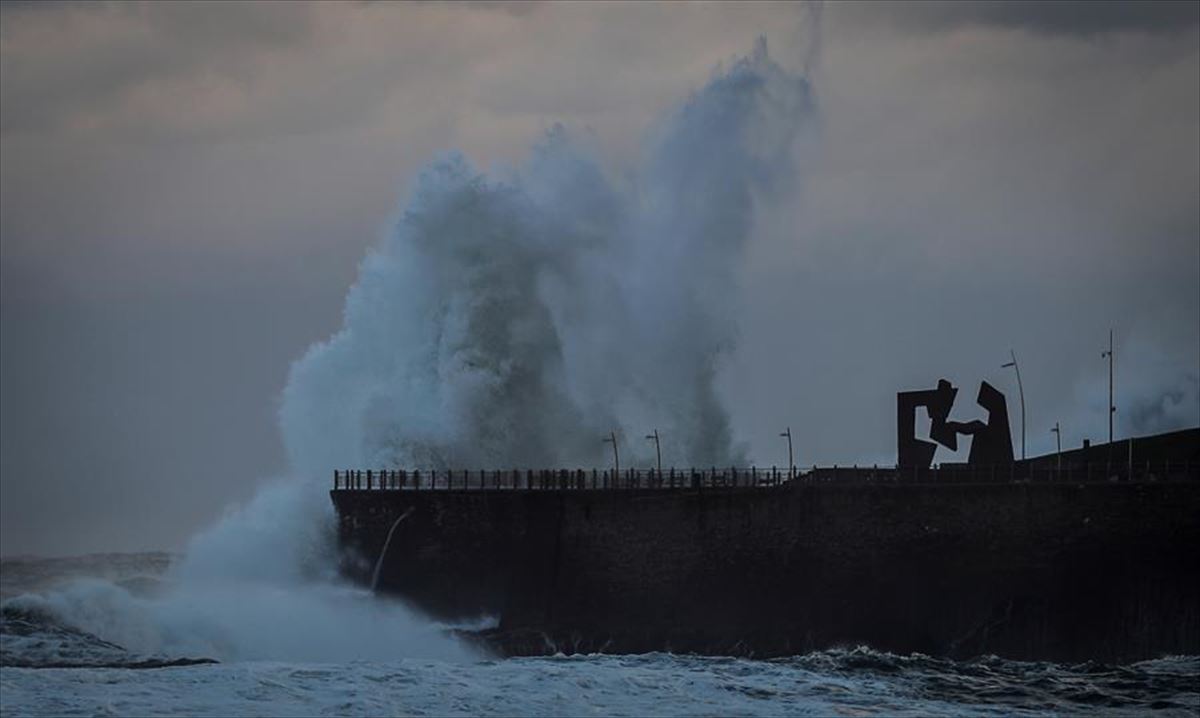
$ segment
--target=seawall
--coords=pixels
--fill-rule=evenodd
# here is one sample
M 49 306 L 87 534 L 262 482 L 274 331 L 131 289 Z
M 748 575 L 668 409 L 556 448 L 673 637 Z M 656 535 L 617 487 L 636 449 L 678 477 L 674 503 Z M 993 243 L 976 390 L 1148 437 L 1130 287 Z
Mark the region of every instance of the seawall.
M 505 653 L 528 654 L 551 650 L 633 652 L 662 650 L 723 654 L 786 655 L 840 645 L 867 644 L 883 650 L 960 657 L 991 653 L 1019 659 L 1132 661 L 1167 654 L 1200 654 L 1200 483 L 1194 480 L 1010 483 L 790 482 L 778 487 L 599 490 L 334 490 L 347 573 L 367 583 L 388 531 L 406 510 L 380 567 L 378 587 L 439 618 L 499 617 L 490 639 Z

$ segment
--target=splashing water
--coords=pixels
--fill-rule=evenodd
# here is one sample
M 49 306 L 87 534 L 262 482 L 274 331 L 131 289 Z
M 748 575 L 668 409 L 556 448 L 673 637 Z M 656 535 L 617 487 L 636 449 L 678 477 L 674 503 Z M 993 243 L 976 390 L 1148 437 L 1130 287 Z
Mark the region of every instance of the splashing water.
M 394 521 L 388 531 L 379 556 L 376 560 L 372 573 L 371 588 L 372 592 L 377 591 L 381 570 L 389 550 L 395 532 L 398 526 L 413 512 L 414 508 L 410 506 Z
M 483 176 L 458 154 L 438 159 L 421 174 L 395 231 L 365 262 L 347 301 L 343 328 L 327 342 L 314 347 L 293 368 L 280 413 L 285 442 L 294 465 L 320 476 L 344 466 L 501 467 L 584 465 L 603 461 L 599 437 L 614 429 L 633 436 L 649 425 L 672 438 L 664 446 L 665 460 L 681 465 L 729 464 L 743 458 L 713 385 L 720 359 L 735 343 L 736 268 L 754 229 L 755 205 L 791 178 L 790 144 L 810 104 L 808 85 L 771 62 L 762 40 L 753 55 L 736 62 L 665 120 L 638 175 L 636 191 L 609 182 L 597 161 L 559 126 L 547 135 L 521 170 L 501 180 Z
M 654 425 L 672 438 L 663 451 L 668 462 L 697 465 L 739 463 L 743 457 L 713 384 L 722 358 L 736 342 L 737 267 L 754 229 L 755 211 L 791 179 L 791 143 L 812 105 L 806 81 L 773 63 L 761 39 L 752 54 L 719 73 L 656 127 L 632 185 L 614 184 L 593 154 L 557 126 L 534 148 L 526 164 L 502 178 L 486 177 L 457 153 L 435 160 L 419 175 L 395 231 L 364 260 L 346 302 L 343 326 L 332 338 L 313 347 L 292 368 L 279 416 L 293 477 L 275 482 L 195 538 L 154 595 L 138 595 L 110 582 L 86 581 L 50 593 L 17 597 L 4 604 L 16 625 L 39 615 L 94 636 L 99 643 L 143 655 L 202 656 L 226 660 L 375 660 L 411 656 L 451 659 L 471 655 L 462 646 L 402 608 L 336 582 L 332 514 L 324 486 L 331 469 L 349 466 L 484 467 L 587 464 L 601 461 L 599 437 L 616 428 L 619 435 Z

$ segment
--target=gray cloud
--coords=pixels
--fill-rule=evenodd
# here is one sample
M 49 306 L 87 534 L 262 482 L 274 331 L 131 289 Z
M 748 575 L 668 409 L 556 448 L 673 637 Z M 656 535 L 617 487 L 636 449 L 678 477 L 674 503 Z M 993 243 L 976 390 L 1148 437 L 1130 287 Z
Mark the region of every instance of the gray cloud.
M 884 23 L 895 28 L 941 31 L 973 26 L 1007 27 L 1045 33 L 1087 35 L 1117 32 L 1149 32 L 1153 33 L 1189 31 L 1200 25 L 1200 7 L 1197 3 L 1168 0 L 1113 0 L 1101 2 L 1087 2 L 1080 0 L 980 0 L 969 2 L 941 2 L 930 0 L 919 2 L 882 2 L 848 3 L 838 10 L 854 17 L 855 21 L 867 23 Z
M 6 9 L 0 40 L 4 60 L 0 74 L 8 101 L 0 114 L 3 132 L 51 130 L 103 122 L 115 103 L 132 101 L 137 92 L 152 92 L 172 83 L 202 80 L 237 83 L 252 81 L 257 59 L 310 44 L 314 31 L 311 7 L 300 5 L 289 8 L 270 3 L 244 3 L 218 8 L 203 2 L 131 4 L 101 3 L 34 4 Z
M 895 391 L 952 378 L 968 398 L 982 378 L 1016 393 L 1002 360 L 1015 348 L 1026 384 L 1031 452 L 1053 448 L 1049 427 L 1058 419 L 1072 444 L 1104 433 L 1107 375 L 1098 350 L 1116 328 L 1121 432 L 1200 422 L 1200 405 L 1178 389 L 1200 370 L 1200 52 L 1191 9 L 1084 6 L 1086 18 L 1062 8 L 949 4 L 899 7 L 836 3 L 819 10 L 787 4 L 543 4 L 533 10 L 434 4 L 5 5 L 0 34 L 0 380 L 0 552 L 55 552 L 174 546 L 271 473 L 285 470 L 274 418 L 289 362 L 338 326 L 343 298 L 366 248 L 379 238 L 420 166 L 439 152 L 459 148 L 484 170 L 517 162 L 543 130 L 560 121 L 594 142 L 619 186 L 663 112 L 703 85 L 715 67 L 766 34 L 774 57 L 811 70 L 818 114 L 797 147 L 798 186 L 777 211 L 759 210 L 740 281 L 739 346 L 719 369 L 718 390 L 732 413 L 734 436 L 760 464 L 781 463 L 780 429 L 791 424 L 802 464 L 892 460 Z

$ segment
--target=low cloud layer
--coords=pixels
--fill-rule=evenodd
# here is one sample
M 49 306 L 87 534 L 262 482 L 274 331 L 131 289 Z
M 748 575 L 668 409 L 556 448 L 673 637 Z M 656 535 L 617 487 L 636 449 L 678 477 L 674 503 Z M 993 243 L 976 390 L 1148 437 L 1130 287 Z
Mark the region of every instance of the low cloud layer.
M 343 300 L 365 252 L 383 237 L 422 165 L 446 150 L 459 150 L 480 170 L 505 170 L 557 122 L 595 146 L 608 181 L 628 184 L 660 117 L 765 34 L 773 57 L 811 82 L 817 112 L 794 146 L 795 187 L 756 209 L 747 256 L 735 267 L 737 348 L 717 366 L 716 393 L 730 414 L 732 438 L 760 465 L 785 461 L 779 430 L 792 426 L 800 464 L 893 460 L 894 393 L 949 378 L 961 387 L 959 415 L 972 418 L 974 386 L 985 379 L 1016 397 L 1014 378 L 1000 366 L 1015 349 L 1026 385 L 1031 454 L 1054 447 L 1049 428 L 1060 420 L 1066 445 L 1106 434 L 1108 329 L 1117 331 L 1118 433 L 1140 433 L 1200 424 L 1200 33 L 1194 4 L 702 4 L 5 4 L 0 29 L 0 378 L 0 551 L 51 553 L 172 546 L 286 465 L 275 419 L 289 364 L 340 326 Z

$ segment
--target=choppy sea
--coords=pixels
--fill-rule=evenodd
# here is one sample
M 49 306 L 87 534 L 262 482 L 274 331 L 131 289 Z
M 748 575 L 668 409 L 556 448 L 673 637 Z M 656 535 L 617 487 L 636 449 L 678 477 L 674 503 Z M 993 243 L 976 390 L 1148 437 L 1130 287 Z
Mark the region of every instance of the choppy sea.
M 985 657 L 959 662 L 918 655 L 891 655 L 860 646 L 771 660 L 665 654 L 564 656 L 500 659 L 458 642 L 446 627 L 429 624 L 358 590 L 345 587 L 264 591 L 243 586 L 204 592 L 182 591 L 172 578 L 170 554 L 109 554 L 68 559 L 13 558 L 0 562 L 0 715 L 569 715 L 818 715 L 822 716 L 1075 715 L 1200 716 L 1200 656 L 1173 656 L 1127 665 L 1030 663 Z

